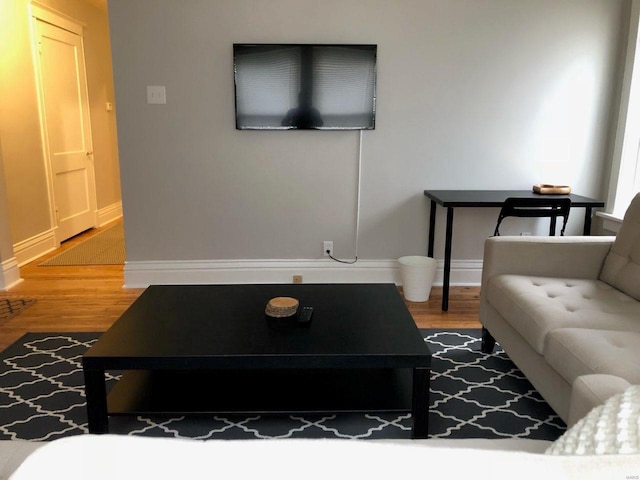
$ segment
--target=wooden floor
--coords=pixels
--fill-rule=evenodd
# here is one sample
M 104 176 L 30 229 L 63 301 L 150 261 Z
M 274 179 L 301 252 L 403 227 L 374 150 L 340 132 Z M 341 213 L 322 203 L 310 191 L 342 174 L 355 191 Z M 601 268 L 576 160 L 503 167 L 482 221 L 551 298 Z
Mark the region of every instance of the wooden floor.
M 0 293 L 0 298 L 35 298 L 37 302 L 12 319 L 0 324 L 0 351 L 28 332 L 105 331 L 130 305 L 142 293 L 143 289 L 123 289 L 123 265 L 79 266 L 37 266 L 43 261 L 111 226 L 106 226 L 86 232 L 63 243 L 60 248 L 24 266 L 19 270 L 24 281 L 8 290 Z M 429 301 L 420 303 L 406 302 L 419 328 L 478 328 L 479 287 L 451 287 L 448 312 L 441 312 L 441 288 L 433 287 Z

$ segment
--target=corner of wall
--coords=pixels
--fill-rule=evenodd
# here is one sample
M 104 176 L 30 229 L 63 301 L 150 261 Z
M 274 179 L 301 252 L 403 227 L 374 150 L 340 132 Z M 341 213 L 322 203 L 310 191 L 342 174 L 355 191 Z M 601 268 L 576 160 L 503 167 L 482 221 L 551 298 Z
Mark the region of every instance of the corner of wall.
M 2 261 L 0 272 L 0 291 L 5 291 L 23 281 L 23 280 L 20 276 L 19 266 L 18 265 L 17 258 L 13 257 L 3 262 Z

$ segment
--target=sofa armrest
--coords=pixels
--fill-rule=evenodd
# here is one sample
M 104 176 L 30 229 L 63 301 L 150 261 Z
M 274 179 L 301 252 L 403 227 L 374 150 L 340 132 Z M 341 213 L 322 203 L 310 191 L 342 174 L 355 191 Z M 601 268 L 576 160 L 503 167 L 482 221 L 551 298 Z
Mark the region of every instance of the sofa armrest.
M 616 237 L 604 236 L 551 237 L 533 236 L 497 236 L 488 238 L 485 242 L 482 276 L 483 285 L 489 277 L 501 274 L 513 274 L 552 277 L 598 279 L 604 260 Z
M 631 385 L 627 380 L 617 376 L 605 374 L 588 374 L 580 376 L 573 381 L 568 423 L 568 427 L 572 426 L 585 416 L 594 408 L 605 403 L 607 399 L 617 394 L 622 393 Z
M 19 440 L 0 440 L 0 480 L 8 479 L 27 457 L 37 449 L 46 444 L 47 442 Z

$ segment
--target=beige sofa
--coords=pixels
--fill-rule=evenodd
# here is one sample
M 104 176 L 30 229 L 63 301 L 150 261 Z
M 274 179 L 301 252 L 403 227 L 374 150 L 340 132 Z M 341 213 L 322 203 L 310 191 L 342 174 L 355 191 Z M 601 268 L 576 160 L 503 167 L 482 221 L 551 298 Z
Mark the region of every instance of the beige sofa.
M 631 201 L 616 237 L 495 237 L 486 239 L 480 299 L 480 320 L 483 326 L 483 351 L 491 353 L 495 339 L 562 419 L 570 426 L 594 407 L 633 384 L 640 384 L 640 194 Z
M 223 478 L 228 479 L 264 478 L 269 479 L 327 479 L 440 477 L 473 478 L 478 480 L 525 479 L 573 479 L 636 478 L 640 473 L 640 386 L 633 385 L 596 407 L 554 442 L 516 438 L 500 439 L 354 440 L 328 439 L 214 440 L 209 441 L 109 435 L 80 435 L 43 443 L 0 441 L 0 479 L 23 480 L 43 479 L 52 480 L 82 480 L 199 479 Z
M 640 473 L 640 454 L 616 455 L 560 455 L 544 454 L 549 442 L 532 440 L 351 440 L 329 439 L 237 440 L 211 440 L 207 441 L 111 435 L 79 435 L 50 442 L 37 449 L 12 473 L 11 480 L 154 480 L 257 479 L 261 478 L 283 480 L 318 479 L 465 478 L 481 480 L 532 479 L 587 479 L 619 478 Z
M 23 480 L 96 480 L 185 479 L 189 480 L 218 478 L 233 479 L 263 478 L 270 479 L 326 479 L 442 477 L 473 478 L 478 480 L 527 479 L 590 479 L 637 478 L 640 473 L 640 386 L 633 385 L 596 407 L 554 442 L 524 439 L 495 439 L 359 440 L 325 439 L 216 440 L 209 441 L 113 435 L 79 435 L 44 443 L 0 441 L 0 479 Z

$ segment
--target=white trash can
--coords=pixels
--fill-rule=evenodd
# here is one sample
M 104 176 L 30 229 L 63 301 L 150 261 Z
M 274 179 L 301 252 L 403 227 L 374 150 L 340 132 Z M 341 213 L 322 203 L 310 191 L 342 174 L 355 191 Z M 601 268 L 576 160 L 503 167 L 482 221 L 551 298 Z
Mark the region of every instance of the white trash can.
M 435 276 L 438 262 L 434 258 L 422 256 L 405 256 L 398 259 L 399 264 L 404 296 L 406 300 L 413 302 L 424 302 L 428 300 Z

